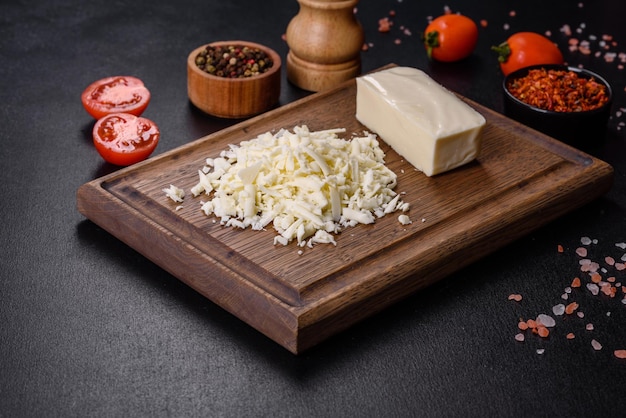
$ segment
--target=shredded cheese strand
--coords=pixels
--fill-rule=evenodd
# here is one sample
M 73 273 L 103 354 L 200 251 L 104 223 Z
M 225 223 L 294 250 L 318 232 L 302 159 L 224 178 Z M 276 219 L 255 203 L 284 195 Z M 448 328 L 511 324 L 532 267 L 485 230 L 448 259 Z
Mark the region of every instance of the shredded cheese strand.
M 274 134 L 268 132 L 222 151 L 217 158 L 207 159 L 206 164 L 198 173 L 199 182 L 190 190 L 195 197 L 204 195 L 211 199 L 202 203 L 201 209 L 207 216 L 215 215 L 222 225 L 257 230 L 265 229 L 271 222 L 277 233 L 273 243 L 285 245 L 294 240 L 301 246 L 323 243 L 336 244 L 333 235 L 350 226 L 373 223 L 375 219 L 398 210 L 405 212 L 409 210 L 409 205 L 401 200 L 395 190 L 397 175 L 385 166 L 383 152 L 374 134 L 369 133 L 346 140 L 339 137 L 346 130 L 341 128 L 310 132 L 306 125 L 297 126 L 291 131 L 283 129 Z

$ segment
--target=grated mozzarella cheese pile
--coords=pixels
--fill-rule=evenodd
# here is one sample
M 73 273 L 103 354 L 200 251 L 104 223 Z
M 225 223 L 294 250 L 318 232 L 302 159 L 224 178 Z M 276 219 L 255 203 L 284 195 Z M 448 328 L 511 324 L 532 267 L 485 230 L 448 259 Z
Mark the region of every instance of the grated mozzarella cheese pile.
M 305 125 L 294 127 L 293 132 L 283 129 L 274 134 L 268 132 L 238 145 L 231 145 L 216 158 L 207 158 L 205 167 L 199 171 L 199 182 L 190 190 L 194 196 L 206 195 L 212 198 L 201 205 L 204 214 L 219 217 L 221 225 L 261 230 L 271 223 L 278 233 L 273 243 L 285 245 L 294 240 L 301 246 L 322 243 L 336 244 L 333 235 L 350 226 L 374 223 L 375 219 L 398 210 L 405 212 L 410 208 L 393 189 L 396 185 L 397 175 L 384 165 L 384 155 L 374 134 L 366 134 L 347 140 L 338 137 L 345 129 L 334 129 L 312 132 Z

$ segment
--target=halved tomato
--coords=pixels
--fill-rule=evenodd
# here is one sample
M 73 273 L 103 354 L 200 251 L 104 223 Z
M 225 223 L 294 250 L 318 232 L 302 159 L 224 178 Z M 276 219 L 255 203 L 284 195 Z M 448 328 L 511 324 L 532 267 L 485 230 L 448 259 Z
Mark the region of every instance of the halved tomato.
M 136 116 L 140 116 L 149 104 L 151 95 L 149 91 L 141 80 L 135 77 L 129 76 L 116 76 L 102 79 L 95 82 L 88 86 L 83 92 L 81 96 L 82 103 L 87 112 L 97 120 L 111 113 L 128 113 Z
M 148 158 L 157 146 L 160 136 L 160 132 L 156 124 L 148 119 L 125 113 L 115 113 L 103 117 L 96 122 L 93 129 L 93 141 L 96 149 L 106 162 L 121 166 L 131 165 Z

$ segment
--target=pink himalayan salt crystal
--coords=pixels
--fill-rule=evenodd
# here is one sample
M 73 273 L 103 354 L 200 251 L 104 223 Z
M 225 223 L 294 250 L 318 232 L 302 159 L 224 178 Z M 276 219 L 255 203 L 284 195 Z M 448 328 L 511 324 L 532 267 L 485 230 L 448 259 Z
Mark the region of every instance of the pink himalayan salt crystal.
M 536 353 L 540 355 L 543 354 L 544 354 L 545 350 L 546 349 L 538 349 L 537 348 Z
M 609 256 L 605 257 L 605 263 L 610 266 L 613 266 L 615 263 L 615 259 L 612 257 Z
M 536 320 L 539 323 L 545 327 L 550 328 L 550 327 L 554 327 L 556 324 L 555 320 L 551 316 L 544 314 L 539 314 Z
M 598 351 L 602 349 L 602 345 L 596 340 L 594 338 L 591 342 L 591 344 L 594 349 L 594 350 Z
M 560 316 L 564 314 L 565 310 L 565 305 L 563 304 L 558 304 L 554 306 L 553 306 L 552 310 L 554 314 L 555 315 Z
M 586 248 L 582 247 L 580 247 L 576 249 L 576 254 L 580 256 L 581 257 L 586 257 L 588 253 Z
M 524 334 L 520 333 L 519 333 L 515 335 L 515 340 L 519 342 L 523 342 L 525 339 L 525 338 Z
M 598 263 L 594 262 L 589 259 L 581 259 L 579 262 L 581 269 L 582 272 L 596 272 L 599 268 L 600 267 Z
M 599 291 L 599 287 L 597 284 L 593 283 L 588 283 L 586 286 L 589 291 L 595 296 L 596 295 L 598 295 Z
M 594 330 L 594 327 L 592 323 L 588 323 L 585 328 L 587 331 L 591 331 Z

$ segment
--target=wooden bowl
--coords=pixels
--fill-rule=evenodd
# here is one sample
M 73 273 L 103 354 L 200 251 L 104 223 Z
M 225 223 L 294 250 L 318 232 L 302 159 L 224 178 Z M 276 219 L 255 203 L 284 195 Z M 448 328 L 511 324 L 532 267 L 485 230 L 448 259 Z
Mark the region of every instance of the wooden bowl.
M 265 46 L 251 42 L 235 40 L 215 42 L 199 47 L 189 54 L 187 62 L 188 86 L 188 97 L 193 104 L 203 111 L 211 115 L 224 118 L 244 118 L 265 112 L 277 104 L 280 95 L 281 81 L 281 58 L 275 51 Z M 195 60 L 198 54 L 208 46 L 245 46 L 264 51 L 273 61 L 272 67 L 265 72 L 254 76 L 239 78 L 224 77 L 210 74 L 200 69 L 196 64 Z

